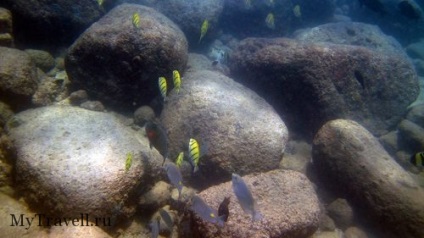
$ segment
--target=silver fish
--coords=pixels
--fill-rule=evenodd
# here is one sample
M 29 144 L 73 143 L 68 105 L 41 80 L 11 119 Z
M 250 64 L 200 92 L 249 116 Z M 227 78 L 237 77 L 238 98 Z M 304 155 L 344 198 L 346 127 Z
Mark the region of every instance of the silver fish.
M 149 224 L 151 231 L 151 238 L 157 238 L 159 236 L 160 226 L 160 217 L 156 217 L 158 218 L 153 219 Z
M 218 225 L 219 226 L 223 227 L 224 225 L 224 219 L 221 217 L 219 217 L 217 211 L 208 206 L 199 196 L 195 195 L 194 195 L 192 199 L 192 203 L 191 208 L 197 215 L 198 216 L 204 220 Z
M 181 173 L 179 169 L 175 164 L 170 162 L 171 163 L 166 163 L 164 166 L 165 171 L 166 169 L 167 175 L 171 183 L 172 184 L 177 188 L 179 193 L 178 200 L 180 199 L 181 193 L 183 186 L 182 181 L 182 177 Z
M 168 227 L 168 228 L 172 230 L 173 225 L 173 221 L 171 217 L 167 211 L 163 209 L 160 209 L 159 212 L 161 217 L 165 223 Z
M 256 204 L 250 191 L 243 179 L 237 174 L 233 173 L 232 176 L 232 184 L 233 190 L 238 200 L 240 205 L 244 211 L 246 213 L 247 213 L 252 216 L 252 221 L 257 221 L 262 219 L 262 215 L 257 208 Z

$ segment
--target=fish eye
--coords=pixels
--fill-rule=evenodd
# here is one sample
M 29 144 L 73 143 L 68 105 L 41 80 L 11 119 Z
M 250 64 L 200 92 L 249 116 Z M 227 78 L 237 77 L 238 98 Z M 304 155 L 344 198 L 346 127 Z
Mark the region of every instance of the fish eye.
M 212 213 L 211 212 L 210 217 L 214 218 L 216 216 Z

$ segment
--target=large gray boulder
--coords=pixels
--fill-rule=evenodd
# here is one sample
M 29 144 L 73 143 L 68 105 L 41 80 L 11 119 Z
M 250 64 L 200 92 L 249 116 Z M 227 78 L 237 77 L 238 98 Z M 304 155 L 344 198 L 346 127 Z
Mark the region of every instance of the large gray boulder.
M 182 73 L 187 62 L 187 41 L 181 30 L 169 19 L 154 9 L 134 4 L 123 4 L 116 7 L 85 31 L 70 48 L 65 60 L 66 70 L 71 81 L 82 87 L 91 95 L 99 99 L 107 105 L 113 106 L 118 109 L 129 109 L 133 111 L 140 105 L 144 105 L 150 102 L 154 97 L 159 95 L 157 79 L 161 76 L 172 78 L 172 71 L 176 69 Z M 139 29 L 133 25 L 132 18 L 135 13 L 139 14 Z
M 353 121 L 340 119 L 328 122 L 318 132 L 313 141 L 313 162 L 322 181 L 341 196 L 346 198 L 356 211 L 366 215 L 370 223 L 381 233 L 380 237 L 424 237 L 424 232 L 422 228 L 424 224 L 424 192 L 408 173 L 386 152 L 375 137 L 362 126 Z
M 26 52 L 15 49 L 3 47 L 0 47 L 0 100 L 10 105 L 14 109 L 19 109 L 29 107 L 31 103 L 31 98 L 37 88 L 37 80 L 38 82 L 37 70 L 29 55 Z
M 229 212 L 228 220 L 223 228 L 218 229 L 216 225 L 204 221 L 195 215 L 191 226 L 193 234 L 201 234 L 201 237 L 207 238 L 253 237 L 251 238 L 262 237 L 295 237 L 300 238 L 305 237 L 309 237 L 317 230 L 321 213 L 318 198 L 310 181 L 302 174 L 298 172 L 287 170 L 276 170 L 265 173 L 261 173 L 256 175 L 249 175 L 242 178 L 250 189 L 257 204 L 258 209 L 264 218 L 260 221 L 252 222 L 251 216 L 245 213 L 239 204 L 232 189 L 231 181 L 207 189 L 198 194 L 210 207 L 217 209 L 225 197 L 230 197 Z
M 204 178 L 196 178 L 195 182 L 205 182 L 209 184 L 227 180 L 230 178 L 232 172 L 237 171 L 242 175 L 254 172 L 263 172 L 278 168 L 288 137 L 288 132 L 284 123 L 269 104 L 255 93 L 222 74 L 211 71 L 196 71 L 185 74 L 182 83 L 182 88 L 178 94 L 173 90 L 166 101 L 160 118 L 167 131 L 170 143 L 170 158 L 175 159 L 180 151 L 187 151 L 189 139 L 194 138 L 202 145 L 207 144 L 208 149 L 205 156 L 200 159 L 200 171 Z
M 403 55 L 387 52 L 383 53 L 366 47 L 326 43 L 304 43 L 283 38 L 268 39 L 260 38 L 250 38 L 242 41 L 230 58 L 230 68 L 235 78 L 243 84 L 253 88 L 283 115 L 283 119 L 292 130 L 302 132 L 310 136 L 320 128 L 328 120 L 339 118 L 352 119 L 358 121 L 375 134 L 380 135 L 396 125 L 407 111 L 407 106 L 415 100 L 419 93 L 418 79 L 413 66 L 407 58 Z
M 115 117 L 107 113 L 95 112 L 75 107 L 65 106 L 52 106 L 21 112 L 14 117 L 14 123 L 10 125 L 9 132 L 17 151 L 16 170 L 16 181 L 25 196 L 27 201 L 40 212 L 57 217 L 80 217 L 80 213 L 89 214 L 89 220 L 98 217 L 109 217 L 112 224 L 119 217 L 127 217 L 133 214 L 136 201 L 132 196 L 154 184 L 159 179 L 160 167 L 162 159 L 158 152 L 149 148 L 147 138 L 124 125 Z M 132 164 L 128 171 L 125 170 L 128 153 L 133 156 Z

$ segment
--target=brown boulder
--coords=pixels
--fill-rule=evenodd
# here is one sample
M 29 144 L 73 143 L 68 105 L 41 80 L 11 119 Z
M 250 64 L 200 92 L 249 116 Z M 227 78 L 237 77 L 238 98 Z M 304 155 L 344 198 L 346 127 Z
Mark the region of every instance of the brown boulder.
M 159 95 L 157 79 L 161 76 L 172 78 L 172 71 L 176 69 L 182 73 L 187 62 L 187 41 L 181 30 L 170 20 L 165 16 L 151 8 L 135 4 L 123 4 L 116 7 L 85 31 L 70 48 L 65 60 L 66 70 L 71 81 L 76 83 L 87 91 L 90 96 L 94 96 L 107 105 L 112 106 L 119 110 L 127 109 L 133 111 L 140 105 L 148 104 L 154 97 Z M 139 28 L 133 25 L 132 18 L 135 13 L 139 14 Z
M 3 47 L 0 47 L 0 100 L 8 104 L 14 109 L 19 109 L 27 107 L 31 104 L 31 97 L 35 92 L 37 88 L 37 70 L 29 55 L 26 52 L 15 49 Z
M 334 120 L 325 124 L 318 132 L 313 142 L 313 161 L 322 181 L 341 196 L 346 198 L 355 210 L 363 214 L 380 233 L 381 237 L 424 237 L 424 232 L 422 228 L 424 224 L 424 192 L 414 180 L 383 148 L 375 137 L 363 127 L 357 123 L 349 120 Z
M 245 85 L 252 88 L 274 106 L 292 130 L 304 132 L 310 136 L 316 131 L 328 120 L 340 118 L 351 119 L 359 122 L 375 134 L 382 134 L 397 124 L 405 113 L 409 104 L 413 102 L 418 95 L 419 89 L 417 76 L 413 66 L 407 58 L 402 55 L 388 52 L 384 53 L 366 47 L 325 43 L 304 43 L 282 38 L 269 39 L 257 38 L 249 38 L 242 41 L 230 58 L 230 67 L 235 78 Z

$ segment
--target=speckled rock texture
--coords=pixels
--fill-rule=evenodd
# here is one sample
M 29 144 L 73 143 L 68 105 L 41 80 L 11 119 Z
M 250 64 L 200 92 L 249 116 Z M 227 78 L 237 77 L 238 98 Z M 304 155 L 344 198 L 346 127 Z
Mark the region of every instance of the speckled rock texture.
M 28 49 L 24 51 L 27 52 L 30 56 L 35 65 L 41 69 L 45 72 L 47 72 L 55 66 L 55 60 L 53 57 L 49 52 L 40 50 L 30 49 Z
M 40 237 L 48 237 L 47 231 L 42 229 L 42 226 L 38 226 L 38 218 L 36 217 L 30 227 L 25 219 L 28 216 L 30 220 L 35 214 L 30 210 L 28 208 L 26 204 L 15 199 L 7 195 L 0 193 L 0 213 L 3 214 L 0 218 L 0 234 L 4 237 L 19 237 L 23 238 Z M 20 219 L 21 214 L 23 214 L 23 226 L 18 226 L 14 222 L 15 226 L 11 226 L 13 217 L 11 216 L 14 215 L 16 220 Z
M 29 55 L 26 52 L 15 49 L 3 47 L 0 47 L 0 100 L 6 103 L 14 109 L 21 109 L 30 106 L 31 101 L 31 97 L 35 92 L 37 88 L 37 70 Z
M 424 237 L 424 232 L 422 228 L 424 224 L 424 192 L 410 175 L 388 155 L 375 137 L 362 126 L 353 121 L 340 119 L 328 122 L 318 132 L 313 141 L 313 160 L 322 181 L 342 197 L 346 198 L 356 211 L 365 214 L 373 228 L 380 232 L 380 237 Z
M 160 117 L 169 137 L 170 158 L 175 159 L 180 151 L 187 151 L 189 139 L 194 137 L 201 145 L 207 145 L 206 155 L 200 159 L 200 176 L 190 178 L 193 182 L 200 183 L 204 182 L 208 185 L 225 181 L 231 178 L 231 173 L 237 171 L 242 175 L 254 172 L 264 172 L 278 168 L 283 153 L 288 139 L 288 132 L 284 123 L 269 104 L 255 93 L 224 75 L 211 71 L 195 71 L 185 74 L 180 92 L 171 91 L 165 103 L 164 108 Z
M 187 41 L 181 30 L 169 19 L 154 9 L 135 4 L 123 4 L 116 7 L 85 31 L 70 48 L 65 60 L 66 70 L 71 81 L 87 91 L 89 95 L 118 110 L 128 110 L 133 111 L 141 105 L 147 104 L 155 97 L 159 95 L 158 84 L 158 77 L 163 76 L 172 79 L 172 70 L 179 70 L 182 74 L 187 62 Z M 135 27 L 132 22 L 133 13 L 138 13 L 140 17 L 140 28 Z
M 63 100 L 69 96 L 69 90 L 70 84 L 69 80 L 65 79 L 59 79 L 47 76 L 42 76 L 44 77 L 40 77 L 38 87 L 36 91 L 32 97 L 32 101 L 33 105 L 38 106 L 44 106 L 51 105 L 55 103 Z
M 115 117 L 106 113 L 96 112 L 69 106 L 51 106 L 22 112 L 16 115 L 14 126 L 9 128 L 9 133 L 17 149 L 16 172 L 16 181 L 28 202 L 37 210 L 53 216 L 59 216 L 80 217 L 80 213 L 89 214 L 91 219 L 95 217 L 109 217 L 114 221 L 118 216 L 127 217 L 133 214 L 135 205 L 134 193 L 139 194 L 161 178 L 161 155 L 154 150 L 150 150 L 147 140 L 142 133 L 136 132 L 123 124 Z M 132 165 L 126 173 L 125 169 L 128 153 L 133 153 Z
M 401 139 L 401 144 L 405 145 L 408 150 L 413 151 L 421 151 L 424 146 L 424 128 L 421 126 L 409 120 L 405 119 L 400 122 L 398 126 L 398 134 Z
M 194 53 L 190 53 L 189 56 L 187 64 L 187 71 L 194 71 L 205 70 L 216 71 L 223 74 L 228 76 L 229 75 L 229 71 L 228 67 L 222 64 L 212 65 L 212 61 L 205 56 L 205 55 Z
M 112 236 L 111 236 L 105 232 L 102 228 L 101 229 L 102 225 L 101 223 L 88 223 L 84 225 L 86 226 L 65 226 L 65 223 L 61 226 L 53 226 L 49 231 L 47 238 L 76 238 L 80 237 L 101 238 L 112 238 Z
M 168 17 L 181 28 L 187 38 L 190 46 L 195 48 L 201 46 L 199 43 L 201 25 L 206 18 L 209 22 L 209 27 L 207 32 L 201 42 L 206 42 L 213 37 L 217 35 L 217 25 L 224 7 L 224 0 L 172 0 L 162 1 L 140 0 L 139 3 L 153 8 L 162 13 Z
M 343 230 L 344 230 L 353 225 L 354 221 L 354 217 L 353 210 L 349 203 L 344 199 L 339 198 L 337 199 L 327 206 L 327 211 L 329 215 L 334 221 L 336 223 L 337 227 Z
M 64 44 L 70 44 L 91 24 L 101 17 L 105 10 L 99 5 L 97 1 L 87 0 L 74 1 L 60 0 L 36 0 L 32 1 L 22 0 L 4 0 L 3 2 L 10 5 L 10 10 L 12 11 L 14 28 L 15 41 L 21 44 L 29 44 L 33 46 L 47 47 L 58 46 Z
M 415 100 L 419 92 L 418 78 L 412 64 L 404 55 L 394 54 L 387 52 L 382 53 L 365 47 L 326 43 L 304 43 L 283 38 L 266 39 L 262 38 L 248 38 L 241 42 L 230 58 L 230 68 L 234 78 L 243 84 L 254 89 L 259 95 L 264 97 L 281 114 L 283 119 L 293 131 L 300 132 L 310 137 L 328 120 L 341 118 L 354 120 L 359 122 L 376 135 L 380 135 L 386 133 L 399 122 L 407 110 L 407 106 Z
M 419 104 L 417 105 L 412 107 L 410 111 L 408 113 L 406 117 L 406 119 L 407 119 L 413 122 L 422 127 L 424 127 L 424 104 Z
M 265 173 L 261 173 L 256 175 L 250 175 L 243 177 L 253 196 L 263 217 L 261 221 L 252 222 L 251 217 L 244 213 L 233 192 L 231 182 L 227 182 L 204 190 L 199 195 L 208 205 L 217 209 L 225 196 L 230 196 L 229 212 L 230 214 L 228 220 L 222 229 L 214 224 L 206 222 L 195 216 L 194 217 L 192 226 L 194 237 L 201 237 L 205 238 L 212 237 L 216 238 L 245 237 L 255 238 L 262 237 L 276 238 L 277 237 L 295 237 L 299 238 L 311 236 L 318 227 L 319 219 L 321 213 L 317 196 L 309 180 L 302 174 L 298 172 L 287 170 L 276 170 Z
M 13 116 L 13 112 L 8 105 L 0 101 L 0 127 L 3 128 L 8 120 Z
M 8 9 L 2 8 L 0 6 L 0 46 L 11 47 L 14 45 L 13 33 L 12 14 L 11 13 Z
M 295 36 L 294 39 L 307 43 L 312 43 L 325 42 L 337 44 L 361 46 L 383 53 L 394 53 L 406 56 L 401 45 L 392 37 L 384 34 L 378 26 L 356 22 L 340 22 L 338 23 L 328 23 L 304 30 L 300 30 Z

